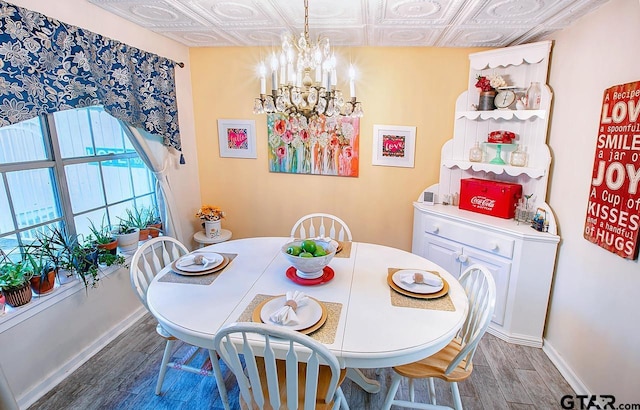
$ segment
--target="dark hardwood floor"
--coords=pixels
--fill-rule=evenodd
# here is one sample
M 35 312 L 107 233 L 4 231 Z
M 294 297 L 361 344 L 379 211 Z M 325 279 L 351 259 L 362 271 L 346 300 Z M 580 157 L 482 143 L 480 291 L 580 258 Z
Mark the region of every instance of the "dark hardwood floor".
M 213 378 L 170 369 L 165 378 L 162 394 L 158 396 L 154 393 L 158 370 L 164 347 L 164 341 L 155 332 L 156 321 L 148 314 L 30 407 L 30 410 L 102 409 L 161 410 L 183 410 L 224 409 Z M 509 344 L 489 334 L 485 334 L 474 359 L 474 369 L 471 378 L 459 384 L 464 409 L 495 410 L 499 409 L 528 410 L 561 409 L 560 400 L 563 395 L 575 393 L 541 349 Z M 390 379 L 390 369 L 385 369 L 377 376 L 374 370 L 366 370 L 365 374 L 380 381 L 383 389 L 377 394 L 368 394 L 347 379 L 342 386 L 351 409 L 378 409 L 382 406 Z M 234 377 L 223 364 L 223 370 L 233 409 L 237 409 L 237 388 Z M 439 380 L 436 380 L 438 404 L 452 405 L 449 387 Z M 425 382 L 420 380 L 416 384 L 417 398 L 424 400 Z M 408 398 L 407 385 L 404 380 L 398 393 L 399 397 Z M 188 347 L 181 344 L 175 354 L 180 356 Z M 207 355 L 203 354 L 197 358 L 205 361 Z

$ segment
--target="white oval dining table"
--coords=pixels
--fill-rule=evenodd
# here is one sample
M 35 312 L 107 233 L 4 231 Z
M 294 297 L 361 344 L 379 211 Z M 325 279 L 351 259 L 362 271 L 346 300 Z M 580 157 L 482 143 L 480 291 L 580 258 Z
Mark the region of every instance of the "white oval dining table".
M 462 325 L 468 309 L 468 300 L 459 282 L 447 271 L 425 258 L 396 248 L 363 242 L 352 242 L 349 257 L 334 257 L 329 265 L 335 272 L 333 279 L 320 285 L 308 286 L 296 284 L 286 276 L 286 270 L 291 266 L 280 250 L 291 239 L 283 237 L 256 237 L 230 241 L 208 246 L 197 251 L 211 251 L 237 255 L 210 285 L 163 281 L 162 276 L 170 274 L 168 266 L 155 277 L 148 289 L 147 300 L 149 309 L 161 324 L 172 334 L 185 342 L 212 350 L 215 332 L 223 326 L 237 321 L 257 295 L 281 295 L 293 290 L 298 290 L 322 302 L 334 302 L 342 305 L 333 343 L 326 345 L 338 358 L 344 368 L 349 369 L 348 376 L 368 391 L 375 392 L 380 388 L 376 382 L 366 379 L 357 368 L 380 368 L 404 364 L 432 355 L 448 344 Z M 452 311 L 393 306 L 391 300 L 392 291 L 387 281 L 388 268 L 436 270 L 450 286 L 448 294 L 456 310 Z

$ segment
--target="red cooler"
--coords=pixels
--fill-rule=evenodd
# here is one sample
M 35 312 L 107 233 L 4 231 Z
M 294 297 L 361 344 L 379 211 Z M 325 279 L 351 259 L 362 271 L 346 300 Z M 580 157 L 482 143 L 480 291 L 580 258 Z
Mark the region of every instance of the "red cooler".
M 519 199 L 522 195 L 522 186 L 518 184 L 487 180 L 475 178 L 461 179 L 459 208 L 462 209 L 507 219 L 514 218 L 516 205 Z

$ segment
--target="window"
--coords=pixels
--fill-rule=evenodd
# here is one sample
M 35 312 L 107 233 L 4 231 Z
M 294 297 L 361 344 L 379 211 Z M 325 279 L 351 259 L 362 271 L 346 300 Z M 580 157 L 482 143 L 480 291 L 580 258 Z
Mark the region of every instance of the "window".
M 126 218 L 126 208 L 156 207 L 155 196 L 155 179 L 136 153 L 119 122 L 98 106 L 79 109 L 62 111 L 0 128 L 0 249 L 7 254 L 17 255 L 15 248 L 30 244 L 39 232 L 46 232 L 48 227 L 66 225 L 67 231 L 86 237 L 89 233 L 90 220 L 99 226 L 103 220 L 111 226 L 116 226 L 122 218 Z

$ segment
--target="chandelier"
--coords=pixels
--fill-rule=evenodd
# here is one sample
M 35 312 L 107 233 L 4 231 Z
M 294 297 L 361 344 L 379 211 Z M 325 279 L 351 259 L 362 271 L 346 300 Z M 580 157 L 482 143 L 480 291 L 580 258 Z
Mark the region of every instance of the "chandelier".
M 351 65 L 349 71 L 350 98 L 347 102 L 341 91 L 336 88 L 337 83 L 336 60 L 327 38 L 321 38 L 314 44 L 310 41 L 308 25 L 308 0 L 304 0 L 305 17 L 304 30 L 296 42 L 290 33 L 283 36 L 282 49 L 278 57 L 274 51 L 270 58 L 271 95 L 266 93 L 267 65 L 263 62 L 259 65 L 260 87 L 260 95 L 254 102 L 254 114 L 279 113 L 309 118 L 323 114 L 327 116 L 340 115 L 363 117 L 361 102 L 357 101 L 355 90 L 355 69 Z

